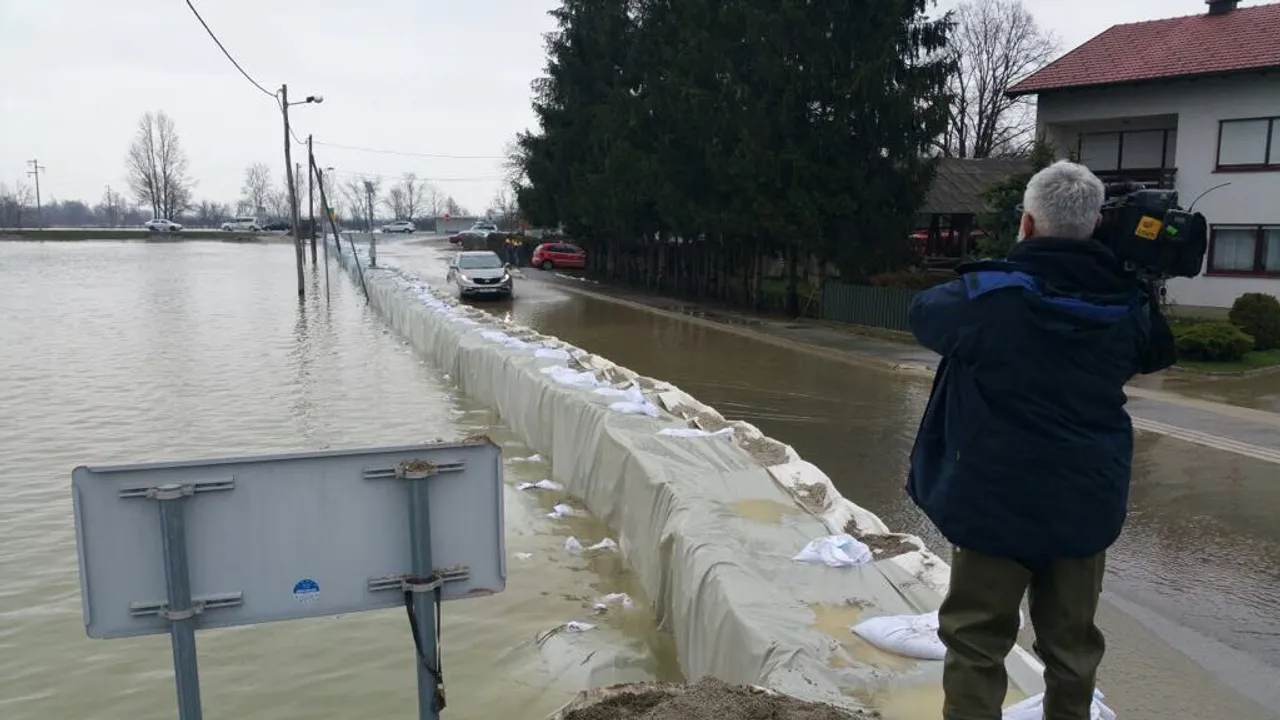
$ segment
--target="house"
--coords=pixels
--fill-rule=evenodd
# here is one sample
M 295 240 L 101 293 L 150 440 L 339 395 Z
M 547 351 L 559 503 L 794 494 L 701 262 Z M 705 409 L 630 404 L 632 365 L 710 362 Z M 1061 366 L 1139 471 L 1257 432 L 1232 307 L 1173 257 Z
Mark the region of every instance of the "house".
M 929 266 L 952 266 L 974 254 L 974 240 L 981 234 L 974 231 L 977 217 L 991 210 L 985 194 L 988 189 L 1007 178 L 1031 170 L 1031 161 L 1023 159 L 982 158 L 942 158 L 920 213 L 919 230 L 912 234 L 913 244 Z
M 1192 279 L 1171 279 L 1167 287 L 1172 301 L 1187 307 L 1225 308 L 1246 291 L 1280 295 L 1280 3 L 1241 7 L 1236 0 L 1209 0 L 1204 14 L 1114 26 L 1009 89 L 1010 96 L 1037 96 L 1038 132 L 1061 156 L 1073 156 L 1107 181 L 1125 179 L 1177 190 L 1184 207 L 1193 202 L 1210 222 L 1210 245 L 1202 275 Z

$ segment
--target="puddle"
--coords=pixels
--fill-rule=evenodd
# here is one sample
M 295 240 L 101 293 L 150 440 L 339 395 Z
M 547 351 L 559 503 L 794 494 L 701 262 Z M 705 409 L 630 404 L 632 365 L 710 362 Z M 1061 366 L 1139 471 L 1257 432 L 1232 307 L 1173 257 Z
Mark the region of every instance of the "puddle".
M 782 518 L 801 514 L 801 510 L 793 505 L 788 505 L 771 500 L 761 499 L 749 499 L 735 502 L 730 504 L 731 509 L 737 514 L 749 520 L 756 522 L 774 524 L 781 522 Z
M 837 642 L 845 652 L 833 655 L 829 663 L 835 667 L 854 667 L 869 666 L 880 670 L 903 671 L 911 669 L 920 661 L 883 651 L 873 646 L 853 633 L 850 628 L 860 620 L 863 610 L 860 605 L 851 603 L 843 606 L 816 604 L 808 605 L 815 618 L 812 626 Z
M 900 687 L 888 692 L 868 693 L 849 692 L 847 694 L 879 712 L 882 720 L 937 720 L 942 716 L 943 692 L 939 675 L 937 682 Z M 1024 699 L 1027 696 L 1011 686 L 1004 703 L 1005 708 Z

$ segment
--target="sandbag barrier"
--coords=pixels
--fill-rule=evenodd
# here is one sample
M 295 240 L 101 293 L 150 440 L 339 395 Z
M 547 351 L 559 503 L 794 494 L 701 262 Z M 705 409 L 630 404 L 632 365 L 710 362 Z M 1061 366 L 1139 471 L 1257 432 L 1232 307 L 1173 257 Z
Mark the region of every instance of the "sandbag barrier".
M 370 304 L 424 357 L 454 378 L 464 393 L 495 408 L 525 444 L 552 460 L 552 476 L 615 532 L 623 556 L 655 603 L 654 613 L 674 637 L 683 671 L 689 679 L 711 676 L 732 684 L 764 687 L 803 699 L 871 710 L 877 699 L 899 687 L 940 684 L 941 663 L 864 653 L 847 627 L 827 621 L 936 611 L 947 588 L 949 568 L 915 536 L 891 533 L 878 516 L 844 498 L 821 470 L 746 422 L 730 421 L 669 383 L 650 379 L 564 342 L 459 303 L 402 269 L 363 266 Z M 832 568 L 792 562 L 794 554 L 816 536 L 850 533 L 876 551 L 876 561 L 853 567 Z M 1042 665 L 1019 646 L 1008 657 L 1011 691 L 1027 696 L 1043 692 Z M 774 522 L 755 521 L 735 508 L 751 502 L 777 503 L 793 510 Z M 349 250 L 336 256 L 358 284 L 358 267 Z

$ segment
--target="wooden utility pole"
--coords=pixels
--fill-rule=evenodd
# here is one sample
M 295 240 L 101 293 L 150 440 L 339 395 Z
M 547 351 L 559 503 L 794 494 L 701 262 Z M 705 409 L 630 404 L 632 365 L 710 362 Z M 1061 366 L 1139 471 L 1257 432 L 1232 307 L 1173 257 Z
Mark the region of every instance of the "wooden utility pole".
M 289 123 L 287 84 L 281 86 L 280 95 L 280 103 L 282 111 L 284 127 L 284 144 L 287 184 L 291 209 L 292 225 L 291 229 L 293 234 L 296 264 L 298 298 L 305 298 L 305 290 L 303 266 L 304 257 L 298 227 L 298 212 L 297 197 L 294 178 L 294 167 L 291 157 L 291 131 Z
M 370 267 L 376 267 L 376 236 L 374 233 L 373 220 L 374 216 L 373 201 L 373 182 L 365 179 L 364 184 L 367 196 L 368 228 L 371 240 L 370 243 Z
M 41 172 L 47 169 L 43 166 L 39 165 L 38 160 L 35 159 L 28 161 L 32 168 L 27 174 L 35 177 L 35 193 L 37 205 L 37 220 L 36 225 L 37 229 L 43 229 L 42 210 L 39 177 Z
M 317 264 L 317 242 L 315 222 L 314 189 L 315 167 L 313 151 L 312 135 L 308 134 L 307 142 L 309 163 L 308 184 L 309 212 L 309 227 L 310 237 L 311 259 L 313 265 Z

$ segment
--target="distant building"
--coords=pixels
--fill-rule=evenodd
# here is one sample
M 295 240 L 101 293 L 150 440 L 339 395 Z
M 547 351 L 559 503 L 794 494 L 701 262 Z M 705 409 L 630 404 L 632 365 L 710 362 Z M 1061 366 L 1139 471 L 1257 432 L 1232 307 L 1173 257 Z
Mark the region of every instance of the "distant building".
M 477 216 L 458 216 L 446 218 L 438 216 L 435 220 L 435 232 L 439 234 L 447 234 L 452 235 L 470 229 L 474 224 L 483 219 Z
M 1280 294 L 1280 3 L 1240 8 L 1235 0 L 1208 0 L 1205 14 L 1114 26 L 1011 88 L 1011 96 L 1038 96 L 1038 132 L 1063 155 L 1071 154 L 1105 180 L 1137 180 L 1153 187 L 1177 189 L 1184 206 L 1215 186 L 1231 183 L 1205 196 L 1195 207 L 1211 222 L 1210 246 L 1202 277 L 1169 281 L 1170 296 L 1179 305 L 1223 308 L 1247 291 Z

